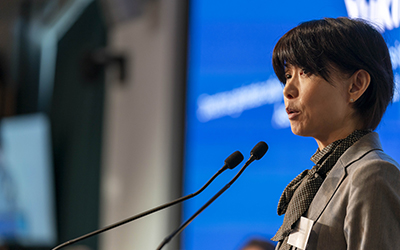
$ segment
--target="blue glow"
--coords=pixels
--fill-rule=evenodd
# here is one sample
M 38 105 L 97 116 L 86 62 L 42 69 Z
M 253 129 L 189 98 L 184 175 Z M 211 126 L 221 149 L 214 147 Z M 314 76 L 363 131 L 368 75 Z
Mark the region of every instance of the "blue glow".
M 224 159 L 238 149 L 247 158 L 251 149 L 257 142 L 262 140 L 268 143 L 270 148 L 264 158 L 250 166 L 234 185 L 208 208 L 183 232 L 182 249 L 187 250 L 239 249 L 245 242 L 253 237 L 271 238 L 280 226 L 283 218 L 277 215 L 276 208 L 281 193 L 287 184 L 304 169 L 313 167 L 309 159 L 318 147 L 314 140 L 293 135 L 288 125 L 287 116 L 282 109 L 283 100 L 281 92 L 275 95 L 273 84 L 277 80 L 273 72 L 271 61 L 272 50 L 275 44 L 282 35 L 301 22 L 324 17 L 349 16 L 349 12 L 365 18 L 355 0 L 333 1 L 266 1 L 260 0 L 246 1 L 232 0 L 228 1 L 192 0 L 190 7 L 189 34 L 189 58 L 188 62 L 185 173 L 184 178 L 184 192 L 188 194 L 198 190 L 223 164 Z M 399 162 L 400 137 L 398 130 L 400 124 L 399 113 L 399 96 L 390 106 L 378 130 L 385 151 Z M 399 17 L 395 9 L 384 7 L 376 16 L 383 16 L 389 10 L 392 23 L 379 25 L 386 29 L 383 34 L 391 50 L 396 77 L 400 80 L 400 53 L 398 21 Z M 222 174 L 201 196 L 184 203 L 184 219 L 188 218 L 233 177 L 237 170 Z M 381 1 L 364 2 L 370 10 L 375 7 L 372 3 Z

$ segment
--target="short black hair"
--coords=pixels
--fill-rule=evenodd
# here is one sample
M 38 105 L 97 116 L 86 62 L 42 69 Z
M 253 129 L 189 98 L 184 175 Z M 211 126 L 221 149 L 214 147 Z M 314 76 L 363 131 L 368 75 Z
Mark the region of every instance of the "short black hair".
M 248 247 L 257 247 L 264 250 L 274 250 L 275 248 L 275 246 L 273 244 L 266 240 L 258 239 L 253 239 L 247 243 L 242 249 L 244 249 Z
M 352 19 L 344 17 L 337 18 L 327 18 L 305 22 L 292 29 L 280 38 L 273 51 L 272 62 L 275 73 L 282 83 L 286 83 L 285 72 L 285 67 L 290 64 L 306 70 L 311 73 L 322 77 L 329 82 L 331 72 L 334 66 L 342 72 L 351 75 L 362 68 L 370 74 L 371 80 L 370 84 L 364 94 L 354 103 L 354 107 L 363 120 L 364 129 L 376 129 L 388 105 L 392 100 L 394 92 L 394 80 L 392 66 L 389 51 L 385 41 L 381 34 L 373 25 L 362 19 Z

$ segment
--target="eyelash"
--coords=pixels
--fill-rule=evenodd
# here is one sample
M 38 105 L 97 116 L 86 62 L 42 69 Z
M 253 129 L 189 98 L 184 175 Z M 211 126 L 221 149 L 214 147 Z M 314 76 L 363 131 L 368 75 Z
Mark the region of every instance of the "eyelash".
M 308 70 L 304 69 L 303 68 L 300 74 L 303 75 L 309 76 L 310 74 L 310 72 Z M 287 73 L 285 73 L 285 79 L 289 79 L 292 78 L 292 75 Z
M 309 75 L 310 73 L 308 70 L 304 69 L 302 69 L 302 73 L 305 75 Z

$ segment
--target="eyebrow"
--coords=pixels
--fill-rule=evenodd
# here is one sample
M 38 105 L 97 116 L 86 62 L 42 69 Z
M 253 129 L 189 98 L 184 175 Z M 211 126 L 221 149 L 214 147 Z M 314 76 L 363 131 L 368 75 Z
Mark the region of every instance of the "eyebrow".
M 291 69 L 293 66 L 294 65 L 288 64 L 285 63 L 284 65 L 284 69 L 285 73 L 286 71 Z
M 286 64 L 285 62 L 284 69 L 285 74 L 288 70 L 289 71 L 292 70 L 294 66 L 291 64 Z

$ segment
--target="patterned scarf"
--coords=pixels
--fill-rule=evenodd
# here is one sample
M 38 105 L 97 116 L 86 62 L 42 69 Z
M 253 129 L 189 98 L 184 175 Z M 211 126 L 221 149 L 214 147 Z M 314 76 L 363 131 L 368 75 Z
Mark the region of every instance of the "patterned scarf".
M 372 131 L 368 130 L 356 130 L 346 138 L 336 141 L 325 147 L 322 151 L 318 150 L 311 159 L 316 165 L 310 170 L 305 170 L 289 183 L 283 192 L 278 204 L 278 215 L 286 214 L 285 215 L 283 223 L 272 240 L 277 241 L 283 241 L 279 249 L 280 250 L 287 250 L 292 247 L 286 243 L 294 225 L 299 219 L 308 209 L 313 199 L 329 172 L 344 152 L 363 136 Z

